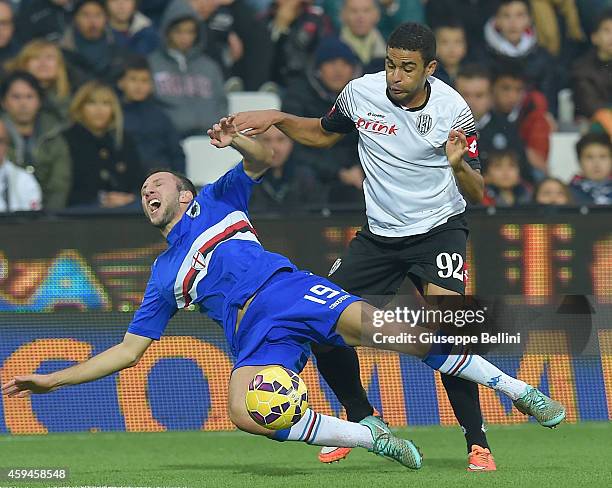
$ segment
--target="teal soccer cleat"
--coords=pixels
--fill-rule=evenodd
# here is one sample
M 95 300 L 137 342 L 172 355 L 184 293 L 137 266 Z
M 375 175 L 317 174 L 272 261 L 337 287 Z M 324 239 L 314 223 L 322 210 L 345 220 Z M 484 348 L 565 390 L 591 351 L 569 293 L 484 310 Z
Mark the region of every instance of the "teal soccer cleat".
M 565 407 L 560 403 L 550 398 L 534 387 L 528 386 L 523 396 L 513 402 L 515 406 L 521 413 L 532 416 L 543 426 L 553 428 L 563 421 L 566 415 Z
M 369 416 L 358 423 L 369 428 L 371 432 L 373 440 L 373 448 L 369 451 L 383 457 L 394 460 L 411 469 L 419 469 L 422 465 L 422 455 L 417 447 L 411 441 L 399 438 L 393 435 L 387 425 L 378 417 L 373 416 Z

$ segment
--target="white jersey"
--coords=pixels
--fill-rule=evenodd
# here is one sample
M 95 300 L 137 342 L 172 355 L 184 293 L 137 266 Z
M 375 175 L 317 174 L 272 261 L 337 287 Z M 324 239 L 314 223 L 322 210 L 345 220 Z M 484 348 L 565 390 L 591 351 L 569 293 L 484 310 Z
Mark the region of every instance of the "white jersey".
M 387 237 L 401 237 L 425 233 L 465 210 L 466 204 L 457 186 L 453 172 L 445 153 L 445 144 L 452 129 L 462 128 L 468 137 L 470 166 L 479 168 L 476 132 L 473 116 L 466 102 L 454 89 L 435 77 L 428 77 L 427 84 L 428 99 L 421 107 L 410 109 L 398 105 L 388 98 L 385 71 L 366 75 L 349 83 L 340 94 L 333 108 L 321 122 L 324 129 L 333 132 L 345 133 L 356 129 L 359 133 L 358 152 L 366 177 L 364 188 L 369 229 L 375 234 Z

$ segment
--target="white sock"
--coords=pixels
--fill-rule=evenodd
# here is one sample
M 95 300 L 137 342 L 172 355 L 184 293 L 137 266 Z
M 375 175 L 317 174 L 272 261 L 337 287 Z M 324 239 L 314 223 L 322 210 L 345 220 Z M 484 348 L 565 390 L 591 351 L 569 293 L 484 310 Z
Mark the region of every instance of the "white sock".
M 524 393 L 528 385 L 524 382 L 506 374 L 494 365 L 482 357 L 477 355 L 470 354 L 467 350 L 463 350 L 461 354 L 448 356 L 441 366 L 437 368 L 440 372 L 466 379 L 483 385 L 496 390 L 500 391 L 508 396 L 513 400 L 520 398 Z
M 347 421 L 333 417 L 319 414 L 310 409 L 307 409 L 300 421 L 288 429 L 280 430 L 275 432 L 272 438 L 278 441 L 300 441 L 315 445 L 335 447 L 363 447 L 369 449 L 373 448 L 373 441 L 371 432 L 369 428 L 361 424 Z

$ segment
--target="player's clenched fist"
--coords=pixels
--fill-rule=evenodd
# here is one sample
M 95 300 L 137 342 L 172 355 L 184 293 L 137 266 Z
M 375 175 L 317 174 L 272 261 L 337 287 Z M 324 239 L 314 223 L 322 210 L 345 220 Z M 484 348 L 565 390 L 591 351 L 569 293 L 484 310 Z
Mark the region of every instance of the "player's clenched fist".
M 271 126 L 281 121 L 281 113 L 277 110 L 259 110 L 257 111 L 241 112 L 234 115 L 234 120 L 238 131 L 250 136 L 260 134 L 267 131 Z

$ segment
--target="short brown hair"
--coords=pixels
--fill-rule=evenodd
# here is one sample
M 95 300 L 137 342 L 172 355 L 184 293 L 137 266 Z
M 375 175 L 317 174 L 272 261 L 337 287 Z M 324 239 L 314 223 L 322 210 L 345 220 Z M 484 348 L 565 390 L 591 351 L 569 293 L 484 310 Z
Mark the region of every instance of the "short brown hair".
M 197 190 L 193 182 L 189 179 L 183 174 L 179 172 L 173 170 L 162 168 L 157 168 L 148 172 L 145 180 L 151 176 L 158 173 L 164 172 L 172 174 L 179 181 L 177 186 L 179 191 L 187 191 L 191 192 L 194 198 L 197 196 Z

